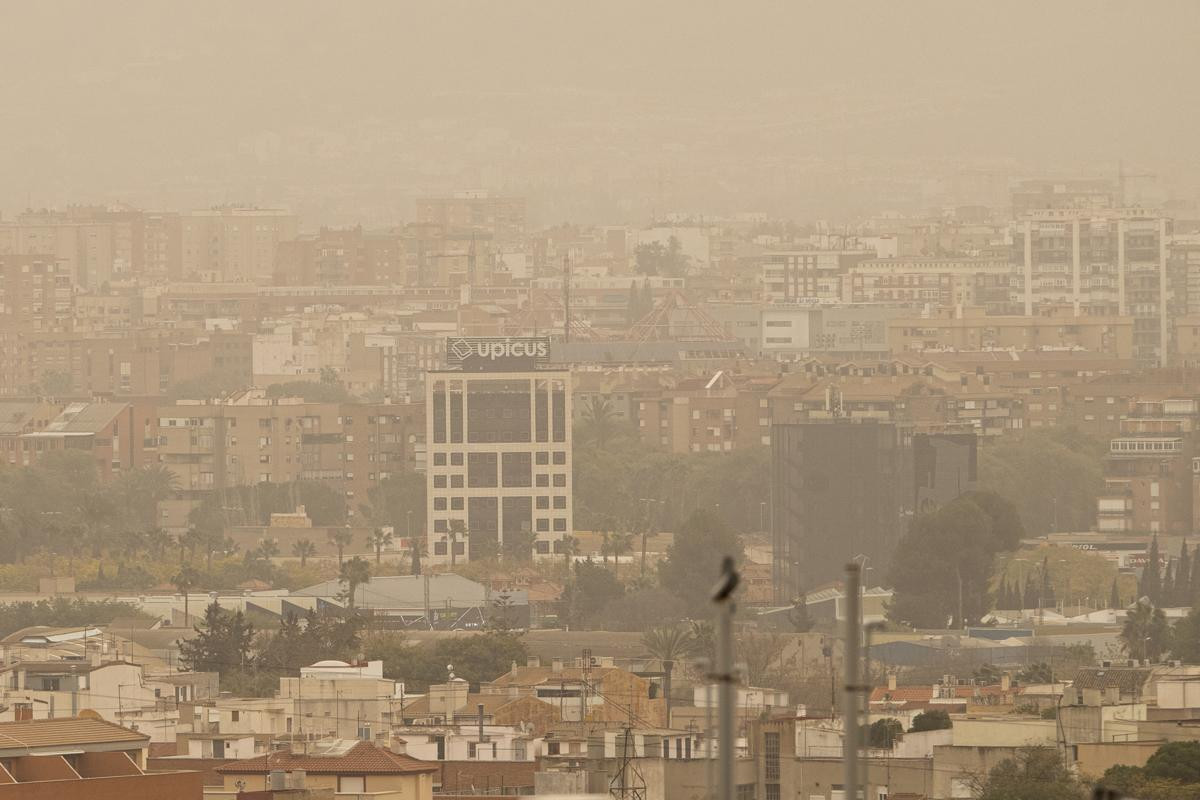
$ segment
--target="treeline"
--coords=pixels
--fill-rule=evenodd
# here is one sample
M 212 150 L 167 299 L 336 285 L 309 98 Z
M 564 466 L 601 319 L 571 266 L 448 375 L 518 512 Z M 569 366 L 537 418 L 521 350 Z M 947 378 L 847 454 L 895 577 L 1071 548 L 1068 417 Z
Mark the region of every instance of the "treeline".
M 759 531 L 766 526 L 770 486 L 770 450 L 765 445 L 719 453 L 676 454 L 643 442 L 633 427 L 617 418 L 609 401 L 595 397 L 586 404 L 576 424 L 574 459 L 575 525 L 582 530 L 611 531 L 673 530 L 696 510 L 715 510 L 737 532 Z
M 460 635 L 423 643 L 411 643 L 403 633 L 375 633 L 364 635 L 364 619 L 351 611 L 332 610 L 286 615 L 274 629 L 258 630 L 244 612 L 223 610 L 215 603 L 207 607 L 194 637 L 180 644 L 181 661 L 189 670 L 219 672 L 222 689 L 243 696 L 267 696 L 277 690 L 280 677 L 299 675 L 300 669 L 322 660 L 336 659 L 353 663 L 362 653 L 367 660 L 384 660 L 385 677 L 404 681 L 409 691 L 425 692 L 430 684 L 444 682 L 448 676 L 446 665 L 453 664 L 455 675 L 474 684 L 493 679 L 507 672 L 513 662 L 524 664 L 528 652 L 517 635 L 502 631 Z
M 28 601 L 0 604 L 0 638 L 5 637 L 19 630 L 34 626 L 61 627 L 65 628 L 104 625 L 119 617 L 150 618 L 134 605 L 110 600 L 95 601 L 55 597 L 34 602 Z

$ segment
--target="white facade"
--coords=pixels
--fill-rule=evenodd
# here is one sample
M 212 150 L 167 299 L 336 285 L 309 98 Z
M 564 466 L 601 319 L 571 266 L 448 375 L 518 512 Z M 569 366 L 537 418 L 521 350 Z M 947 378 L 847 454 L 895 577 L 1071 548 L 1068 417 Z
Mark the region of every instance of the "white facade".
M 429 372 L 426 377 L 427 462 L 429 558 L 436 563 L 449 563 L 481 556 L 471 552 L 472 541 L 501 553 L 518 537 L 529 540 L 534 557 L 547 557 L 560 552 L 562 539 L 572 530 L 572 394 L 569 370 L 535 370 L 518 372 Z

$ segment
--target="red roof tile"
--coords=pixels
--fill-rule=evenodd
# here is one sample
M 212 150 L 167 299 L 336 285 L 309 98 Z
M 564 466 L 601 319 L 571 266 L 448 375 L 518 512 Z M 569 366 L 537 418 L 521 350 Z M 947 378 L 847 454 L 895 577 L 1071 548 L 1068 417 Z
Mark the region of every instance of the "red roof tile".
M 301 770 L 313 774 L 400 774 L 434 772 L 439 768 L 434 764 L 377 747 L 367 742 L 359 742 L 343 756 L 326 756 L 279 752 L 234 762 L 217 768 L 217 772 L 223 774 L 266 774 L 276 770 Z

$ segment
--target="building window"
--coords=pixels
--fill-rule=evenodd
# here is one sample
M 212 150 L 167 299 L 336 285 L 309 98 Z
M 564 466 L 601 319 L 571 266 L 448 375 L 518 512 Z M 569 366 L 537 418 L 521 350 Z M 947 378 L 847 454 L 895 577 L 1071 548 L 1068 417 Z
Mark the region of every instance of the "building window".
M 765 782 L 777 784 L 780 779 L 780 734 L 776 732 L 766 732 L 764 736 L 764 764 Z
M 567 504 L 566 502 L 567 500 L 566 496 L 555 496 L 553 501 L 555 509 L 565 509 Z
M 540 510 L 546 510 L 550 508 L 550 498 L 547 496 L 537 496 L 535 500 L 535 507 Z
M 556 518 L 553 523 L 554 531 L 557 532 L 565 532 L 567 528 L 566 524 L 566 520 L 563 518 Z
M 553 485 L 556 487 L 566 487 L 566 477 L 565 473 L 558 473 L 553 476 Z
M 555 451 L 553 454 L 553 465 L 566 465 L 566 455 L 565 451 Z

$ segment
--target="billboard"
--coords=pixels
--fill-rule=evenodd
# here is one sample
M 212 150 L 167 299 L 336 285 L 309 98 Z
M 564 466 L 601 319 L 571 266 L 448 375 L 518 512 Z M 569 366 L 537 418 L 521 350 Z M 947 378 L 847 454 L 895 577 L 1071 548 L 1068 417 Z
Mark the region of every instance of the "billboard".
M 446 344 L 446 361 L 448 367 L 477 372 L 502 371 L 529 371 L 543 366 L 548 362 L 550 351 L 550 337 L 449 337 Z

